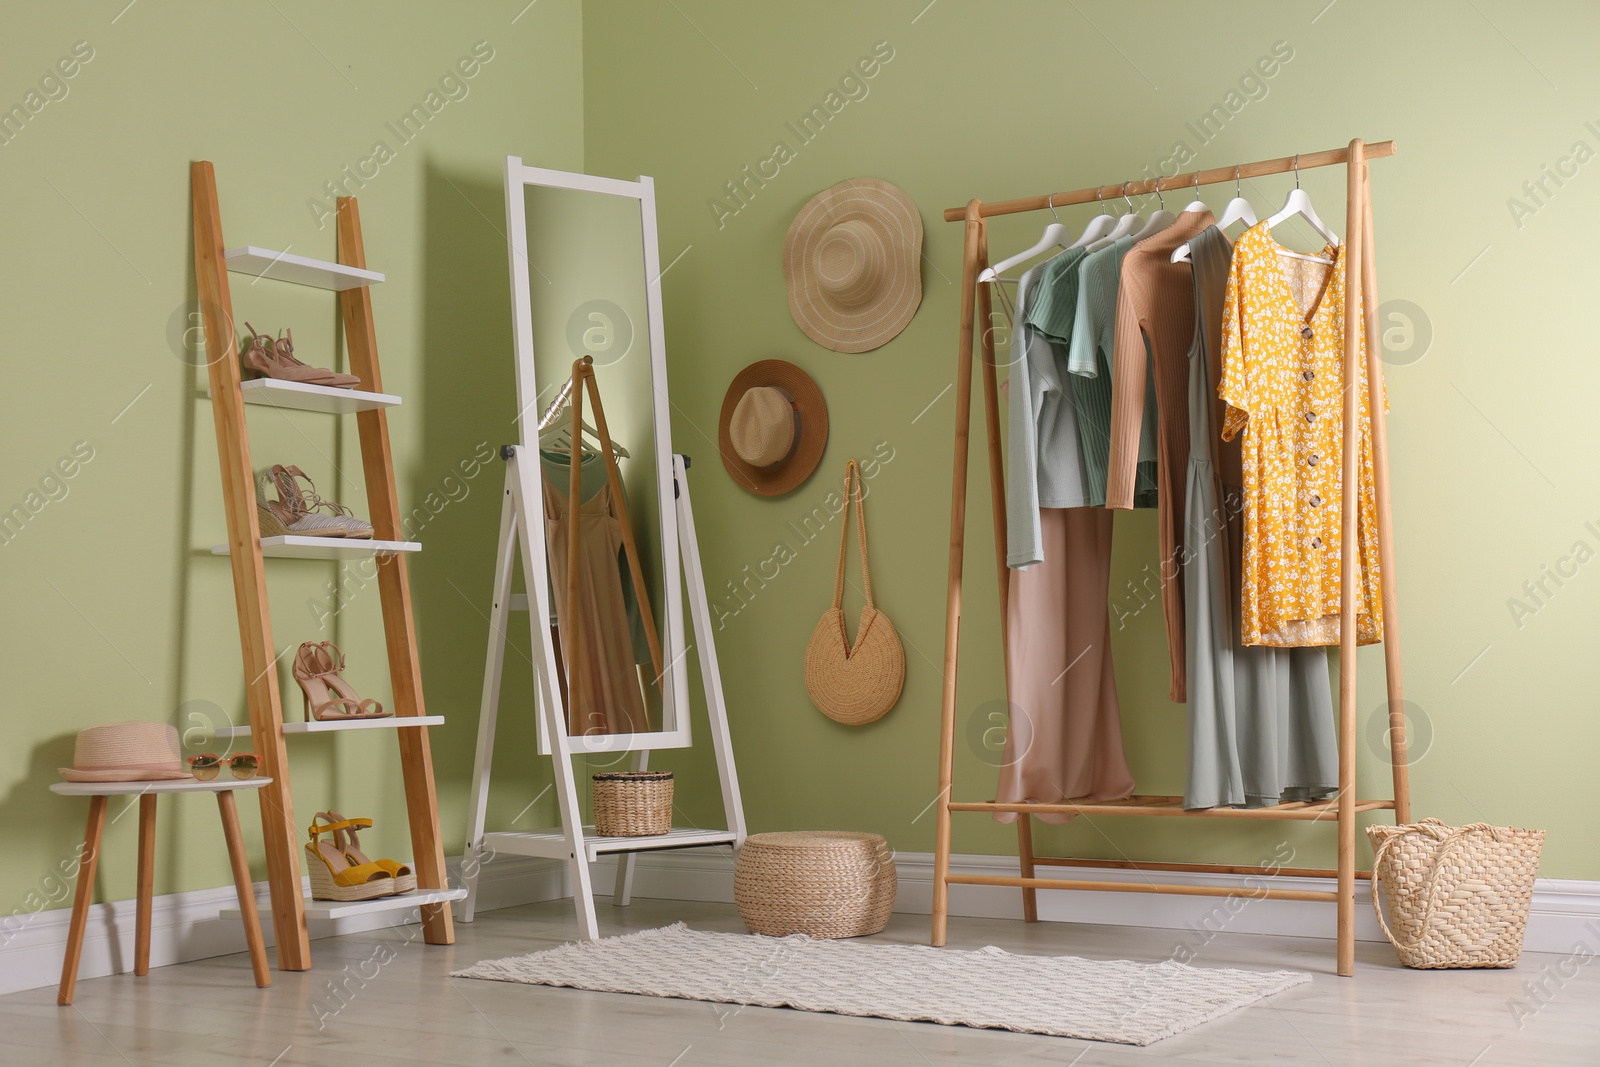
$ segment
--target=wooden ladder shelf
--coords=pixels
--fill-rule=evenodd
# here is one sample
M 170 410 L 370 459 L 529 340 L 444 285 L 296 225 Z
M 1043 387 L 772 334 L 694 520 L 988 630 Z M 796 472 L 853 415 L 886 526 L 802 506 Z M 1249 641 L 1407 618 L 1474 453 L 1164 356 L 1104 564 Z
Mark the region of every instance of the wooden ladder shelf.
M 400 398 L 383 394 L 369 287 L 384 277 L 367 269 L 357 202 L 348 196 L 337 200 L 337 264 L 272 253 L 251 246 L 225 251 L 213 164 L 202 160 L 191 165 L 196 283 L 208 353 L 207 362 L 227 522 L 227 543 L 212 550 L 230 557 L 240 634 L 251 740 L 271 781 L 261 791 L 260 806 L 279 969 L 299 971 L 311 968 L 307 915 L 346 915 L 358 911 L 418 907 L 427 944 L 451 944 L 455 938 L 448 902 L 465 894 L 447 886 L 427 725 L 439 719 L 426 717 L 405 555 L 421 547 L 403 540 L 386 413 Z M 353 553 L 375 556 L 395 715 L 390 721 L 398 738 L 418 890 L 410 894 L 330 907 L 303 897 L 299 857 L 302 831 L 294 815 L 285 739 L 285 728 L 264 568 L 265 555 L 296 555 L 330 560 Z M 298 538 L 271 538 L 264 547 L 256 514 L 255 479 L 245 416 L 245 403 L 337 413 L 355 412 L 374 540 L 367 542 L 339 539 L 326 549 Z M 361 391 L 277 382 L 241 382 L 228 275 L 231 271 L 337 291 L 351 371 L 362 379 Z M 244 729 L 218 732 L 238 736 Z

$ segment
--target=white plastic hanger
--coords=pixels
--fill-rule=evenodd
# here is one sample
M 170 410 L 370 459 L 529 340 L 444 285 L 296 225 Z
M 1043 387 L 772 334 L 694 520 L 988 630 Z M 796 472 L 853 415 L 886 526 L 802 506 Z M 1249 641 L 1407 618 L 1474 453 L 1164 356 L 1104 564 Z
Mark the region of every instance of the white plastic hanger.
M 1031 247 L 1010 257 L 995 265 L 985 269 L 979 276 L 978 282 L 991 282 L 1003 280 L 999 276 L 1007 270 L 1024 262 L 1054 247 L 1065 249 L 1072 243 L 1072 237 L 1065 225 L 1061 224 L 1053 206 L 1053 192 L 1047 202 L 1054 221 L 1048 225 L 1037 243 Z
M 1333 247 L 1338 247 L 1339 239 L 1316 214 L 1309 196 L 1300 186 L 1298 167 L 1298 153 L 1294 160 L 1295 187 L 1288 193 L 1283 207 L 1266 221 L 1269 229 L 1275 229 L 1283 222 L 1297 215 L 1305 219 L 1317 233 Z M 1291 257 L 1322 263 L 1332 263 L 1328 258 L 1284 250 L 1280 244 L 1280 252 Z
M 1253 207 L 1242 196 L 1242 183 L 1240 167 L 1236 166 L 1236 196 L 1229 201 L 1225 208 L 1222 216 L 1216 223 L 1218 229 L 1223 230 L 1238 222 L 1244 222 L 1246 226 L 1256 225 L 1257 219 Z M 1191 262 L 1189 243 L 1185 243 L 1176 248 L 1171 258 L 1171 263 Z M 1185 210 L 1203 210 L 1204 206 L 1198 199 Z M 1198 171 L 1195 176 L 1198 197 Z
M 1128 206 L 1128 213 L 1118 219 L 1114 228 L 1104 237 L 1086 246 L 1090 252 L 1097 251 L 1130 234 L 1144 222 L 1143 218 L 1136 213 L 1133 203 L 1128 197 L 1126 191 L 1128 183 L 1124 182 L 1122 186 L 1122 195 Z
M 1160 205 L 1157 211 L 1152 214 L 1141 229 L 1132 235 L 1133 239 L 1136 243 L 1163 230 L 1169 226 L 1176 220 L 1177 216 L 1165 209 L 1164 201 L 1158 181 L 1155 191 Z
M 1080 237 L 1068 248 L 1077 248 L 1089 246 L 1111 232 L 1116 223 L 1116 218 L 1109 212 L 1104 204 L 1101 187 L 1097 187 L 1097 200 L 1101 208 L 1101 214 L 1092 219 Z
M 1203 212 L 1209 210 L 1208 206 L 1201 200 L 1200 191 L 1199 172 L 1195 171 L 1193 176 L 1194 198 L 1184 209 L 1185 212 Z
M 1240 168 L 1236 165 L 1236 196 L 1230 200 L 1217 224 L 1220 229 L 1225 229 L 1237 222 L 1244 222 L 1246 226 L 1254 226 L 1258 220 L 1252 205 L 1242 195 L 1242 185 Z

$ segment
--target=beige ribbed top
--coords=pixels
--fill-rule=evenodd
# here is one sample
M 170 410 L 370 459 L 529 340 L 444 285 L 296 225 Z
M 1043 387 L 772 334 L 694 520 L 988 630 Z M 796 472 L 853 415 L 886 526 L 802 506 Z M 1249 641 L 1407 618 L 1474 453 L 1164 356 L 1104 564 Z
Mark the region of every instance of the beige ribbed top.
M 1146 350 L 1153 369 L 1157 411 L 1160 577 L 1171 667 L 1170 698 L 1182 702 L 1186 696 L 1183 586 L 1181 569 L 1187 462 L 1190 445 L 1188 415 L 1188 352 L 1194 332 L 1194 303 L 1190 265 L 1171 262 L 1172 251 L 1216 221 L 1209 211 L 1182 213 L 1170 227 L 1133 246 L 1122 262 L 1116 317 L 1111 441 L 1106 500 L 1108 508 L 1133 508 L 1139 439 L 1147 387 Z

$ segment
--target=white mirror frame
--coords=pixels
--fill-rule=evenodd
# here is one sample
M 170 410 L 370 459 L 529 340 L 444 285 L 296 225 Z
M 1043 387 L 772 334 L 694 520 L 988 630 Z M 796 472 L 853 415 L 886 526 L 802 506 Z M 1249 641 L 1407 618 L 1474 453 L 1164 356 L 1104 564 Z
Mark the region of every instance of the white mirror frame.
M 518 436 L 528 453 L 537 455 L 541 397 L 552 398 L 563 382 L 537 382 L 525 213 L 525 189 L 529 185 L 634 199 L 639 206 L 646 289 L 647 337 L 652 393 L 662 581 L 664 590 L 663 637 L 662 722 L 674 724 L 672 729 L 646 733 L 574 736 L 563 734 L 561 749 L 567 753 L 610 753 L 687 747 L 691 745 L 682 579 L 673 471 L 660 281 L 660 267 L 653 179 L 647 176 L 631 181 L 525 166 L 518 156 L 507 156 L 505 186 L 513 312 Z M 530 545 L 532 558 L 523 560 L 523 568 L 533 586 L 527 590 L 537 670 L 544 676 L 537 699 L 559 699 L 553 645 L 546 631 L 541 641 L 539 620 L 549 620 L 548 566 L 544 523 L 531 523 L 523 544 Z M 538 715 L 540 754 L 551 752 L 547 721 L 570 722 L 564 707 L 558 716 Z

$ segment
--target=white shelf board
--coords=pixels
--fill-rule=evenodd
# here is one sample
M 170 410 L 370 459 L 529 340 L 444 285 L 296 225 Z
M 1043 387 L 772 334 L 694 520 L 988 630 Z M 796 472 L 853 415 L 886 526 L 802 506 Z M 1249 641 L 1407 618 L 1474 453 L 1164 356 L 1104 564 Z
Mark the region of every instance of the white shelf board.
M 386 278 L 382 273 L 253 246 L 225 250 L 224 257 L 229 271 L 336 291 L 353 289 L 383 282 Z
M 324 920 L 377 912 L 411 908 L 426 904 L 448 902 L 464 898 L 467 894 L 466 887 L 441 890 L 418 890 L 408 893 L 369 900 L 348 902 L 317 900 L 306 897 L 304 903 L 306 918 L 313 920 Z M 263 921 L 271 920 L 270 898 L 257 898 L 258 910 Z M 225 919 L 238 919 L 240 915 L 237 906 L 222 908 L 217 917 Z
M 599 855 L 617 852 L 651 851 L 733 843 L 738 837 L 733 831 L 686 828 L 674 828 L 665 834 L 635 837 L 602 837 L 595 834 L 594 826 L 584 826 L 583 831 L 589 861 L 594 862 Z M 558 859 L 566 859 L 570 856 L 564 832 L 558 828 L 546 830 L 495 832 L 485 834 L 485 843 L 494 853 Z
M 425 715 L 421 716 L 391 716 L 373 719 L 285 722 L 282 729 L 285 734 L 317 733 L 356 730 L 389 729 L 443 725 L 446 719 L 441 715 Z M 214 737 L 227 738 L 250 736 L 252 732 L 249 725 L 222 727 L 214 732 Z
M 286 535 L 261 538 L 261 548 L 263 556 L 284 558 L 335 559 L 363 558 L 380 553 L 419 552 L 423 546 L 417 542 Z M 225 544 L 212 545 L 212 555 L 229 555 L 229 546 Z
M 397 406 L 402 403 L 402 398 L 396 395 L 318 385 L 268 378 L 260 378 L 241 382 L 241 392 L 244 403 L 250 404 L 337 414 L 346 414 Z

